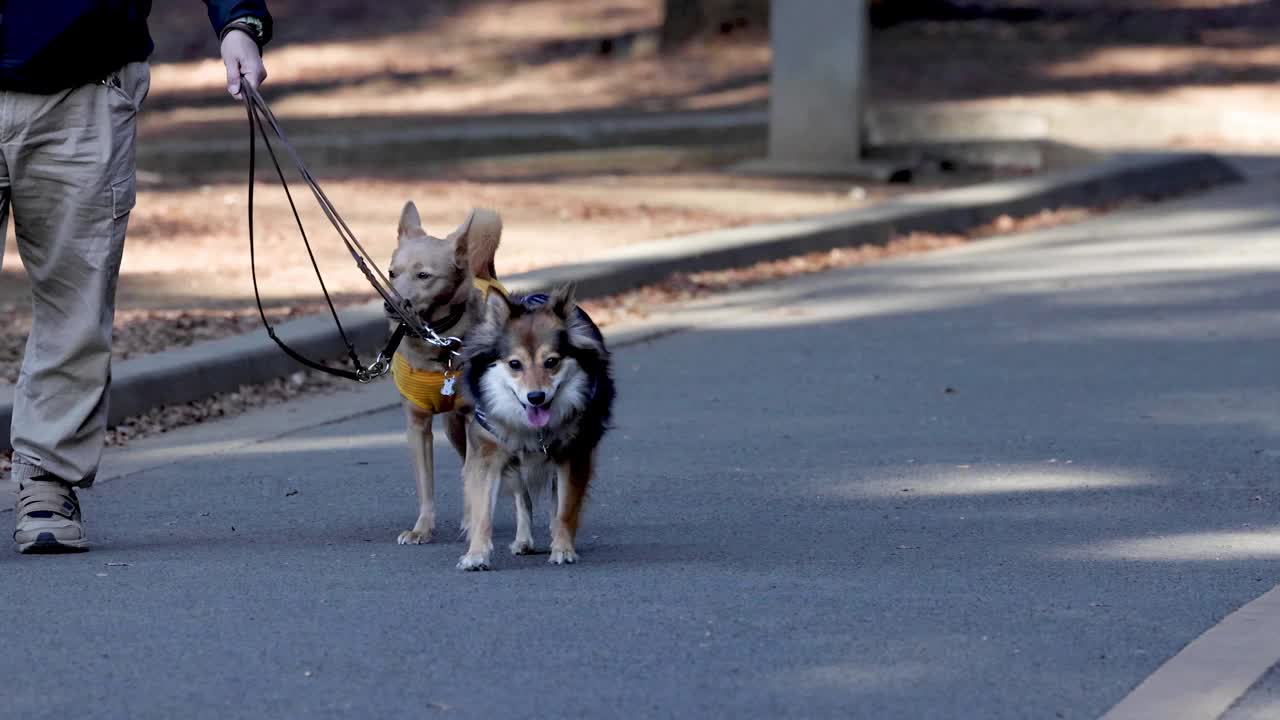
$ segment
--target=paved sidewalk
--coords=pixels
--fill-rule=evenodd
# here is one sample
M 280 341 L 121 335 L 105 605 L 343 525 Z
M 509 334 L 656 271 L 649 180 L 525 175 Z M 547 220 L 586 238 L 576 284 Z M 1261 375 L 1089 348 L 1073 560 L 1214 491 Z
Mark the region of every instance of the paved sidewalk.
M 617 352 L 620 412 L 583 525 L 582 564 L 569 569 L 498 555 L 494 573 L 459 573 L 457 460 L 439 451 L 441 529 L 436 545 L 400 548 L 393 538 L 414 519 L 413 490 L 398 409 L 379 410 L 374 389 L 314 402 L 333 417 L 346 403 L 359 416 L 315 427 L 326 412 L 280 410 L 175 436 L 112 458 L 118 469 L 169 453 L 170 463 L 107 481 L 84 498 L 97 550 L 81 557 L 29 558 L 0 552 L 0 601 L 15 618 L 0 629 L 0 706 L 14 717 L 634 717 L 1097 718 L 1203 631 L 1277 584 L 1280 553 L 1280 386 L 1274 369 L 1280 346 L 1280 181 L 1269 181 L 1047 231 L 734 293 L 653 320 L 684 331 Z M 217 443 L 257 423 L 279 437 L 237 449 Z M 501 513 L 499 548 L 511 532 L 509 513 Z
M 1280 716 L 1280 663 L 1270 669 L 1226 714 L 1222 716 L 1222 720 L 1273 720 Z

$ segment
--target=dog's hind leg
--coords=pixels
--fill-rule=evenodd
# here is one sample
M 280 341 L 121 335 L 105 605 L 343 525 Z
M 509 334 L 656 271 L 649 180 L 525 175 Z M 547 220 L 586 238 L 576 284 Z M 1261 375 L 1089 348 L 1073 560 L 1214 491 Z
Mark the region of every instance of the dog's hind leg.
M 510 546 L 510 550 L 513 555 L 526 555 L 534 552 L 534 542 L 532 536 L 532 497 L 527 487 L 520 487 L 514 494 L 514 501 L 516 513 L 516 537 Z
M 451 412 L 444 416 L 444 428 L 450 443 L 461 459 L 466 460 L 466 417 L 459 412 Z
M 582 507 L 593 470 L 594 458 L 589 455 L 572 459 L 557 468 L 555 503 L 551 531 L 551 554 L 549 562 L 553 564 L 570 564 L 576 562 L 578 558 L 575 548 L 575 539 Z
M 422 544 L 430 541 L 435 522 L 433 449 L 432 416 L 428 414 L 424 415 L 406 406 L 407 430 L 407 438 L 414 469 L 419 509 L 418 517 L 413 529 L 401 532 L 398 537 L 398 544 Z

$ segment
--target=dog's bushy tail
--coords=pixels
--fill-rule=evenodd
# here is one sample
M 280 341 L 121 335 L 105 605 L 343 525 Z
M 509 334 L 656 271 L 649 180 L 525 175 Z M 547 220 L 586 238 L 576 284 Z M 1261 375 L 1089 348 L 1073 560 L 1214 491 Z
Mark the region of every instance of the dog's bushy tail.
M 471 273 L 476 277 L 488 280 L 496 279 L 495 257 L 499 246 L 503 227 L 502 220 L 496 211 L 485 208 L 474 208 L 466 225 L 468 259 Z

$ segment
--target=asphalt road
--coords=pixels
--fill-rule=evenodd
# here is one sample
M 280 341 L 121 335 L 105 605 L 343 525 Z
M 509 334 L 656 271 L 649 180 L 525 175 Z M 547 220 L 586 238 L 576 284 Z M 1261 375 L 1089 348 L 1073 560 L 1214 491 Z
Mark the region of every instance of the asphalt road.
M 402 548 L 393 541 L 414 519 L 413 488 L 399 410 L 384 410 L 315 428 L 294 417 L 277 428 L 287 435 L 230 454 L 200 455 L 198 433 L 185 435 L 191 458 L 101 484 L 83 498 L 96 551 L 80 556 L 30 558 L 0 552 L 0 709 L 12 718 L 515 717 L 1096 718 L 1206 627 L 1278 583 L 1280 550 L 1280 404 L 1279 184 L 1260 183 L 1069 227 L 739 292 L 663 317 L 688 331 L 618 350 L 619 413 L 584 520 L 578 566 L 549 567 L 545 554 L 517 559 L 498 552 L 492 573 L 456 572 L 460 502 L 456 459 L 439 450 L 441 526 L 436 544 Z M 501 551 L 513 531 L 505 502 L 495 543 Z M 545 512 L 538 506 L 536 538 L 546 550 Z

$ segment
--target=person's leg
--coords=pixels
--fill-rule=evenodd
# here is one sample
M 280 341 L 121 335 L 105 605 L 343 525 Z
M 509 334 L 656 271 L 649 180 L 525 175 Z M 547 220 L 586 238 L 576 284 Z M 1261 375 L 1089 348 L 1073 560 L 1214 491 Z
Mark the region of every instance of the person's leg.
M 5 247 L 10 203 L 9 198 L 10 187 L 7 164 L 0 147 L 0 271 L 3 271 Z
M 128 216 L 135 200 L 135 116 L 149 84 L 146 64 L 132 64 L 105 82 L 50 95 L 8 94 L 9 124 L 4 140 L 17 247 L 32 285 L 33 324 L 16 388 L 11 436 L 14 449 L 13 476 L 20 484 L 15 540 L 22 551 L 80 549 L 86 545 L 73 487 L 87 487 L 95 479 L 104 444 L 115 294 Z
M 7 231 L 10 205 L 9 198 L 9 182 L 7 165 L 4 159 L 2 146 L 0 148 L 0 272 L 4 271 L 4 257 L 7 241 Z M 6 476 L 3 471 L 4 466 L 0 465 L 0 503 L 7 503 L 13 501 L 16 490 L 16 482 L 11 482 L 12 478 Z M 0 99 L 0 126 L 3 126 L 3 101 Z M 0 283 L 6 282 L 0 273 Z M 4 94 L 0 93 L 1 99 Z

